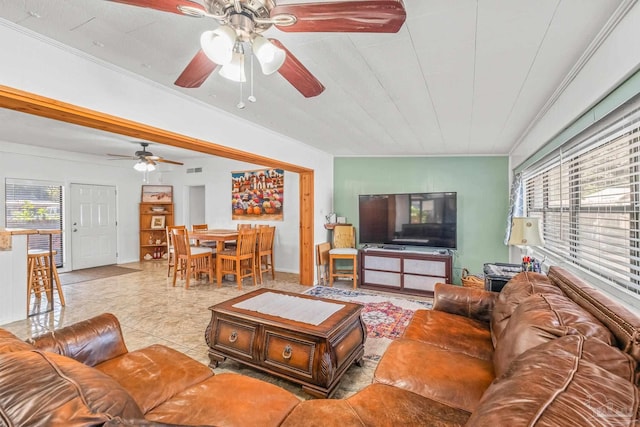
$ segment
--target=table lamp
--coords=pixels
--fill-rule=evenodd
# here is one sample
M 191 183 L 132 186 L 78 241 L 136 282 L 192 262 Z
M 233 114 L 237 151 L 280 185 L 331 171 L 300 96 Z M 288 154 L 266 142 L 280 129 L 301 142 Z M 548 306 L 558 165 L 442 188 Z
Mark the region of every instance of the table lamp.
M 508 244 L 525 248 L 522 252 L 523 269 L 527 270 L 540 271 L 539 263 L 529 256 L 527 248 L 531 246 L 544 246 L 544 239 L 539 224 L 539 219 L 531 217 L 515 217 L 512 219 L 511 232 Z

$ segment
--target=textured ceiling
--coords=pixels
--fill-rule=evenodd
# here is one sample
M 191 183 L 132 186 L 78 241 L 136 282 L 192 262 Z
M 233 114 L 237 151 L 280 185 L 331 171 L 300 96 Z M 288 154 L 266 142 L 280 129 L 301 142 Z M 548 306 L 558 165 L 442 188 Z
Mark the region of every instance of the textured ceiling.
M 182 89 L 172 84 L 199 48 L 200 33 L 219 25 L 213 19 L 198 19 L 100 0 L 0 0 L 0 17 L 46 37 L 178 91 L 327 152 L 337 155 L 506 155 L 561 86 L 623 0 L 404 0 L 408 18 L 398 34 L 286 33 L 272 27 L 264 35 L 279 39 L 327 88 L 319 97 L 305 99 L 279 74 L 264 77 L 256 68 L 254 93 L 258 101 L 238 110 L 240 86 L 213 73 L 199 89 Z M 5 110 L 0 112 L 0 131 L 9 142 L 57 145 L 60 140 L 69 151 L 89 152 L 96 149 L 81 143 L 87 132 L 106 141 L 101 149 L 123 154 L 133 151 L 130 139 L 60 123 L 54 125 L 49 121 Z M 178 157 L 185 154 L 169 148 L 162 155 Z M 279 4 L 311 2 L 281 0 Z M 47 139 L 38 136 L 45 128 Z M 251 89 L 245 84 L 245 97 Z

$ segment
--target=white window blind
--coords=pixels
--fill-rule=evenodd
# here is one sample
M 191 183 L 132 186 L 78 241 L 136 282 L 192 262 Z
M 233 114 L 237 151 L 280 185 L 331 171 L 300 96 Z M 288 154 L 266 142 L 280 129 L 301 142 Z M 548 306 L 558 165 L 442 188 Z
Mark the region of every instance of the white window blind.
M 53 229 L 62 231 L 63 186 L 59 184 L 38 181 L 11 179 L 5 179 L 5 224 L 7 228 L 40 229 Z M 29 235 L 29 249 L 49 250 L 49 235 Z M 54 258 L 58 268 L 63 266 L 63 243 L 62 234 L 53 235 L 52 242 L 53 249 L 57 252 Z
M 620 114 L 596 132 L 586 133 L 539 162 L 523 170 L 523 187 L 526 215 L 541 218 L 546 246 L 534 249 L 549 259 L 551 263 L 563 263 L 587 272 L 614 286 L 623 288 L 640 298 L 640 163 L 640 106 L 629 112 Z

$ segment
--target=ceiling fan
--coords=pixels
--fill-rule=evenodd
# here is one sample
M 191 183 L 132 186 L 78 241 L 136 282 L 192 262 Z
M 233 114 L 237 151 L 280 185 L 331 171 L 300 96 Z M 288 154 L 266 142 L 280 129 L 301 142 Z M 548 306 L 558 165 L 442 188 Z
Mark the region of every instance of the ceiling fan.
M 359 0 L 277 5 L 275 0 L 203 0 L 204 5 L 190 0 L 108 0 L 118 3 L 149 8 L 194 17 L 206 17 L 215 19 L 221 25 L 217 28 L 203 33 L 201 37 L 201 48 L 176 80 L 175 85 L 187 88 L 200 87 L 220 64 L 220 75 L 231 80 L 242 82 L 246 80 L 244 73 L 244 57 L 245 45 L 251 49 L 252 55 L 256 57 L 264 74 L 271 74 L 277 71 L 305 97 L 315 97 L 326 89 L 314 75 L 278 40 L 266 38 L 260 34 L 274 25 L 284 32 L 350 32 L 397 33 L 405 21 L 406 14 L 402 0 Z M 248 100 L 256 101 L 252 94 Z
M 146 150 L 150 143 L 146 142 L 139 142 L 143 150 L 136 151 L 133 156 L 128 155 L 106 154 L 114 158 L 109 160 L 137 160 L 137 162 L 134 166 L 134 169 L 143 172 L 149 172 L 155 170 L 156 163 L 166 163 L 179 165 L 183 165 L 183 163 L 176 161 L 165 159 L 159 156 L 157 156 Z

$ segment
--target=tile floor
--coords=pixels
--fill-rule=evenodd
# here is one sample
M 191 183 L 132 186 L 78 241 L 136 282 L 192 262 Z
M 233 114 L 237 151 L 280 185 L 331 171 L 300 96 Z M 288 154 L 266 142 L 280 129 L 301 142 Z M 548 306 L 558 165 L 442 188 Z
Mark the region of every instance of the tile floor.
M 114 313 L 120 321 L 126 344 L 130 351 L 156 343 L 163 344 L 184 353 L 205 364 L 209 363 L 204 333 L 210 319 L 209 306 L 254 290 L 251 280 L 246 280 L 242 290 L 238 290 L 235 282 L 227 281 L 220 287 L 198 280 L 192 280 L 189 289 L 184 289 L 184 284 L 180 279 L 174 288 L 171 279 L 166 277 L 166 263 L 160 262 L 122 264 L 121 267 L 140 268 L 138 272 L 63 286 L 66 307 L 56 304 L 54 312 L 32 316 L 27 319 L 0 326 L 24 339 L 86 319 L 104 312 Z M 346 373 L 333 397 L 338 398 L 346 397 L 371 383 L 376 363 L 366 360 L 361 368 L 353 364 Z M 215 372 L 237 372 L 276 384 L 294 393 L 302 399 L 310 398 L 298 385 L 242 366 L 235 362 L 227 360 L 216 367 Z M 262 286 L 291 292 L 301 293 L 310 288 L 298 284 L 298 274 L 276 273 L 276 280 L 266 279 Z M 351 282 L 335 283 L 336 287 L 351 288 Z

